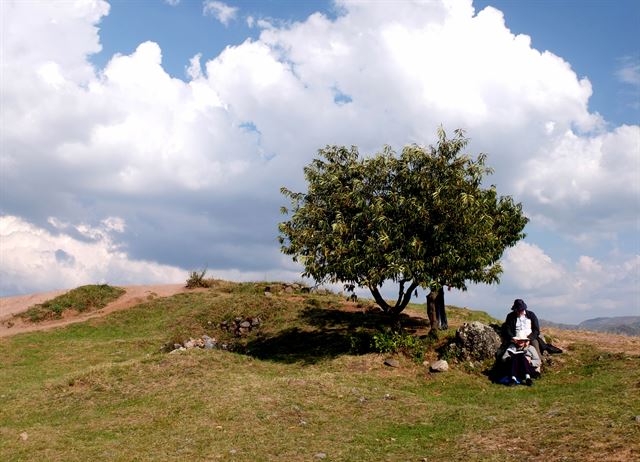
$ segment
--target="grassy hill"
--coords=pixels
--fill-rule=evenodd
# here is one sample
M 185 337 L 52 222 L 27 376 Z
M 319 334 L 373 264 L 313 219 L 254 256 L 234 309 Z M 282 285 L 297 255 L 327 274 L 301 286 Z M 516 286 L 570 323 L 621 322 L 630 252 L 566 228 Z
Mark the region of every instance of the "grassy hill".
M 284 291 L 279 284 L 270 284 L 270 297 L 264 294 L 265 284 L 237 284 L 218 282 L 209 289 L 151 301 L 118 313 L 51 331 L 23 334 L 0 339 L 0 461 L 75 461 L 98 460 L 121 461 L 229 460 L 238 461 L 295 461 L 548 460 L 637 460 L 640 456 L 640 395 L 640 357 L 599 351 L 588 343 L 572 343 L 532 388 L 499 386 L 490 383 L 478 365 L 456 364 L 449 373 L 430 374 L 415 354 L 396 355 L 401 367 L 391 368 L 382 364 L 389 355 L 371 352 L 369 339 L 385 333 L 378 328 L 381 314 L 344 302 L 340 296 Z M 205 334 L 230 344 L 233 351 L 197 349 L 168 354 L 163 346 Z M 261 326 L 239 339 L 219 325 L 236 317 L 259 317 Z M 407 331 L 419 337 L 427 327 L 421 306 L 411 306 L 401 320 Z M 451 325 L 473 320 L 492 321 L 487 314 L 449 307 Z M 425 358 L 436 359 L 433 349 L 453 334 L 453 330 L 420 340 Z

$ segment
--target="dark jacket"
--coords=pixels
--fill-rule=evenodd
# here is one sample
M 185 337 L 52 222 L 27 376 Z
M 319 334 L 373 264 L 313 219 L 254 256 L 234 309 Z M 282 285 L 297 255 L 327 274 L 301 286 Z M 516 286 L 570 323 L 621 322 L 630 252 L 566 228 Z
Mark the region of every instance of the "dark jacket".
M 502 327 L 503 327 L 503 336 L 505 341 L 509 341 L 515 336 L 516 332 L 516 322 L 519 314 L 515 311 L 511 311 L 507 316 L 505 322 Z M 531 327 L 532 331 L 529 336 L 530 340 L 534 340 L 538 338 L 540 334 L 540 330 L 539 323 L 537 316 L 532 311 L 526 310 L 524 315 L 531 320 Z

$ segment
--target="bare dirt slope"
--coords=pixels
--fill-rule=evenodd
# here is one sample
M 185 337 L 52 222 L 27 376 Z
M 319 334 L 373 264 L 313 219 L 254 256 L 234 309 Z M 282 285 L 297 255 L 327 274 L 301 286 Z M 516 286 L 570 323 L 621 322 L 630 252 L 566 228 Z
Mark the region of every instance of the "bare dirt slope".
M 85 313 L 79 313 L 71 311 L 65 311 L 63 317 L 59 319 L 37 323 L 31 323 L 13 317 L 14 315 L 25 311 L 35 304 L 42 303 L 66 292 L 62 290 L 38 294 L 0 298 L 0 337 L 10 336 L 18 333 L 34 331 L 45 330 L 87 320 L 91 318 L 103 316 L 113 312 L 129 308 L 151 299 L 159 297 L 166 297 L 187 291 L 183 284 L 167 284 L 163 285 L 146 285 L 126 286 L 122 287 L 126 292 L 116 300 L 110 303 L 103 309 Z

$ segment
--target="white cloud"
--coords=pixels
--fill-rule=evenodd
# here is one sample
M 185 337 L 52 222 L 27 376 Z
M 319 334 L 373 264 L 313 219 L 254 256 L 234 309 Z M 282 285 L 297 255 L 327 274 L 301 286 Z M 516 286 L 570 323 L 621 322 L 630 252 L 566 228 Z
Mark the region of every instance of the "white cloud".
M 191 80 L 196 80 L 202 76 L 202 72 L 200 60 L 203 54 L 199 53 L 191 58 L 189 65 L 186 70 L 186 74 L 190 77 Z
M 178 6 L 176 5 L 180 4 L 181 0 L 164 0 L 166 4 L 167 4 L 171 6 Z
M 640 58 L 632 56 L 626 56 L 620 59 L 620 64 L 616 72 L 616 75 L 621 82 L 640 87 Z
M 536 245 L 521 241 L 515 247 L 507 249 L 504 255 L 503 262 L 503 267 L 505 275 L 503 281 L 519 290 L 530 291 L 546 291 L 544 292 L 556 291 L 560 285 L 566 284 L 567 275 L 565 270 L 559 265 L 553 262 L 550 256 L 544 253 L 542 249 Z
M 174 283 L 183 282 L 188 272 L 175 266 L 163 265 L 154 262 L 132 259 L 113 242 L 109 233 L 117 219 L 105 219 L 106 227 L 101 229 L 91 229 L 85 226 L 78 227 L 94 239 L 88 242 L 76 239 L 67 234 L 61 233 L 53 234 L 14 216 L 0 216 L 0 240 L 2 244 L 2 264 L 0 268 L 0 293 L 33 292 L 75 287 L 92 283 L 129 284 L 152 283 Z
M 504 319 L 514 299 L 519 298 L 524 299 L 530 308 L 541 318 L 558 322 L 577 323 L 590 318 L 605 316 L 640 315 L 640 255 L 629 256 L 621 261 L 614 258 L 607 261 L 600 261 L 593 257 L 585 255 L 579 256 L 575 263 L 560 263 L 555 261 L 538 246 L 521 240 L 515 247 L 506 250 L 502 260 L 504 272 L 499 286 L 471 286 L 467 293 L 452 292 L 447 295 L 447 303 L 486 310 L 499 319 Z
M 232 20 L 236 18 L 237 13 L 239 9 L 236 7 L 232 7 L 222 2 L 218 1 L 208 0 L 203 1 L 203 12 L 205 15 L 209 15 L 213 16 L 219 20 L 222 24 L 226 26 Z

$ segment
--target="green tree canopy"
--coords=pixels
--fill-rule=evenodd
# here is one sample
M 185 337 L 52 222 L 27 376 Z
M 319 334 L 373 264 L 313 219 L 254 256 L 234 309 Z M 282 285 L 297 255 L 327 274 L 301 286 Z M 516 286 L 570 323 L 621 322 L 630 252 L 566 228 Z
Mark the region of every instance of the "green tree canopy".
M 417 287 L 440 290 L 444 285 L 465 290 L 467 282 L 498 283 L 501 270 L 499 260 L 504 250 L 524 237 L 523 230 L 528 220 L 523 214 L 521 204 L 517 204 L 508 196 L 497 196 L 495 186 L 483 187 L 483 178 L 492 172 L 485 164 L 486 155 L 481 154 L 475 159 L 461 153 L 469 141 L 461 130 L 456 130 L 454 138 L 448 139 L 443 129 L 438 129 L 438 144 L 427 148 L 416 145 L 407 145 L 399 156 L 388 146 L 374 156 L 361 158 L 356 147 L 326 146 L 304 170 L 309 191 L 302 193 L 282 188 L 281 192 L 291 200 L 291 209 L 282 208 L 283 214 L 290 214 L 290 220 L 279 224 L 281 250 L 304 266 L 304 276 L 313 278 L 320 283 L 337 282 L 369 288 L 376 301 L 384 311 L 397 314 L 403 310 Z M 393 306 L 384 300 L 379 291 L 385 281 L 398 282 L 398 298 Z

